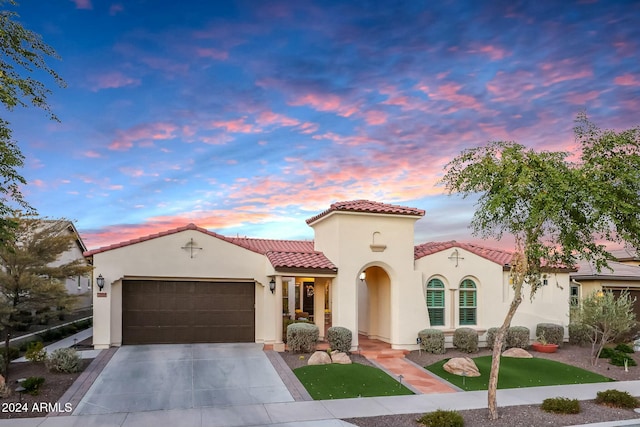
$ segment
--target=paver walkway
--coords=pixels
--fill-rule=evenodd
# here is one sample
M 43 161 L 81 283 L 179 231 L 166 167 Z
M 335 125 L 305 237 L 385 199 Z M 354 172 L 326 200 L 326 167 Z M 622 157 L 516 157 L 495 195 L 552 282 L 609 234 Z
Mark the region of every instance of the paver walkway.
M 457 388 L 439 378 L 432 375 L 427 371 L 405 358 L 406 351 L 402 350 L 392 350 L 390 344 L 374 339 L 370 339 L 363 335 L 358 335 L 360 354 L 398 379 L 402 375 L 402 382 L 422 394 L 447 393 L 453 393 L 459 391 Z

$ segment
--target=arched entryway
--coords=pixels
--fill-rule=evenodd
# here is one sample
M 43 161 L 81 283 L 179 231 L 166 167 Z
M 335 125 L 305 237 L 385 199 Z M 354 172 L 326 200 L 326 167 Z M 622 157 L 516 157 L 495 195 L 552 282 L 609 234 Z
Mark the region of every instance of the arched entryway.
M 389 274 L 381 266 L 371 266 L 363 270 L 358 280 L 358 333 L 373 339 L 377 339 L 386 342 L 391 342 L 391 282 Z

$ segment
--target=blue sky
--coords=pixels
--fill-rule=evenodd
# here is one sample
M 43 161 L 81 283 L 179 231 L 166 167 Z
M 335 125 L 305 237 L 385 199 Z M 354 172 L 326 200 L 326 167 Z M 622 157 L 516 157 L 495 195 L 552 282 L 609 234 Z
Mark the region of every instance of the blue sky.
M 274 238 L 312 239 L 313 233 L 304 221 L 339 200 L 368 199 L 417 207 L 428 211 L 416 227 L 416 243 L 434 240 L 470 240 L 468 227 L 474 202 L 444 195 L 437 183 L 447 162 L 465 148 L 481 145 L 491 140 L 513 140 L 538 149 L 575 151 L 572 129 L 575 115 L 583 109 L 600 127 L 620 129 L 640 125 L 640 1 L 438 1 L 268 1 L 60 0 L 22 0 L 17 9 L 21 22 L 55 48 L 62 59 L 48 62 L 69 84 L 65 89 L 55 88 L 49 102 L 62 122 L 50 122 L 44 112 L 27 108 L 3 113 L 26 157 L 24 194 L 41 215 L 73 219 L 90 249 L 193 222 L 222 234 Z M 35 75 L 53 89 L 54 85 L 46 75 Z

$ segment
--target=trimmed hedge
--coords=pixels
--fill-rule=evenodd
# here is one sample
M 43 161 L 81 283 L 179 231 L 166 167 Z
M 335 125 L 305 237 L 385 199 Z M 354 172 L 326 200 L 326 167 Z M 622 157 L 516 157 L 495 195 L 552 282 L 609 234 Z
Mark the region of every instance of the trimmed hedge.
M 419 332 L 418 336 L 421 340 L 420 347 L 421 345 L 422 350 L 435 354 L 444 354 L 446 350 L 445 349 L 445 341 L 444 332 L 440 330 L 434 329 L 424 329 Z
M 330 346 L 331 350 L 336 350 L 342 352 L 348 353 L 350 351 L 352 344 L 352 335 L 351 330 L 344 327 L 336 326 L 334 327 L 330 327 L 327 331 L 327 335 L 326 339 Z
M 557 344 L 560 348 L 563 342 L 564 334 L 564 327 L 560 325 L 556 324 L 548 323 L 541 323 L 536 326 L 536 337 L 544 336 L 545 340 L 550 344 Z
M 612 407 L 633 409 L 640 406 L 638 399 L 632 396 L 628 392 L 624 392 L 614 389 L 611 389 L 599 392 L 598 391 L 595 403 L 602 404 Z
M 474 353 L 478 351 L 478 333 L 475 329 L 464 327 L 455 330 L 453 337 L 453 346 L 462 351 L 468 353 Z
M 506 348 L 518 348 L 527 349 L 530 344 L 530 332 L 529 328 L 522 326 L 511 326 L 507 331 L 505 338 Z
M 314 352 L 316 348 L 316 344 L 319 337 L 319 328 L 314 324 L 303 322 L 305 323 L 296 323 L 292 324 L 287 327 L 287 344 L 290 350 L 294 352 L 302 352 L 307 353 Z

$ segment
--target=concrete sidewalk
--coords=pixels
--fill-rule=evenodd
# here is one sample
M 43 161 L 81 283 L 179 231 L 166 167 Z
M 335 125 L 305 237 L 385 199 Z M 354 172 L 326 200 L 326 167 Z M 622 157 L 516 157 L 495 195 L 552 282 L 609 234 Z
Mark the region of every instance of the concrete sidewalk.
M 93 327 L 89 327 L 89 328 L 81 331 L 75 334 L 53 343 L 45 347 L 47 354 L 51 354 L 55 350 L 62 348 L 67 348 L 71 347 L 75 344 L 83 341 L 88 338 L 92 337 L 93 333 Z M 96 357 L 100 354 L 101 350 L 83 350 L 79 352 L 83 359 L 92 359 Z M 23 356 L 12 361 L 12 363 L 27 362 Z
M 342 427 L 352 425 L 339 420 L 343 418 L 429 412 L 437 409 L 460 410 L 486 408 L 487 391 L 468 392 L 422 395 L 364 398 L 316 401 L 307 401 L 235 406 L 120 413 L 101 415 L 60 416 L 43 418 L 0 420 L 0 427 L 11 426 L 73 427 L 78 426 L 107 427 L 120 426 L 124 427 L 172 425 L 200 427 L 270 426 L 281 427 Z M 640 380 L 627 382 L 603 383 L 498 390 L 498 402 L 500 407 L 531 404 L 539 404 L 546 398 L 559 396 L 584 400 L 593 399 L 598 391 L 614 388 L 635 395 L 640 395 Z M 640 419 L 592 425 L 600 427 L 640 425 Z

